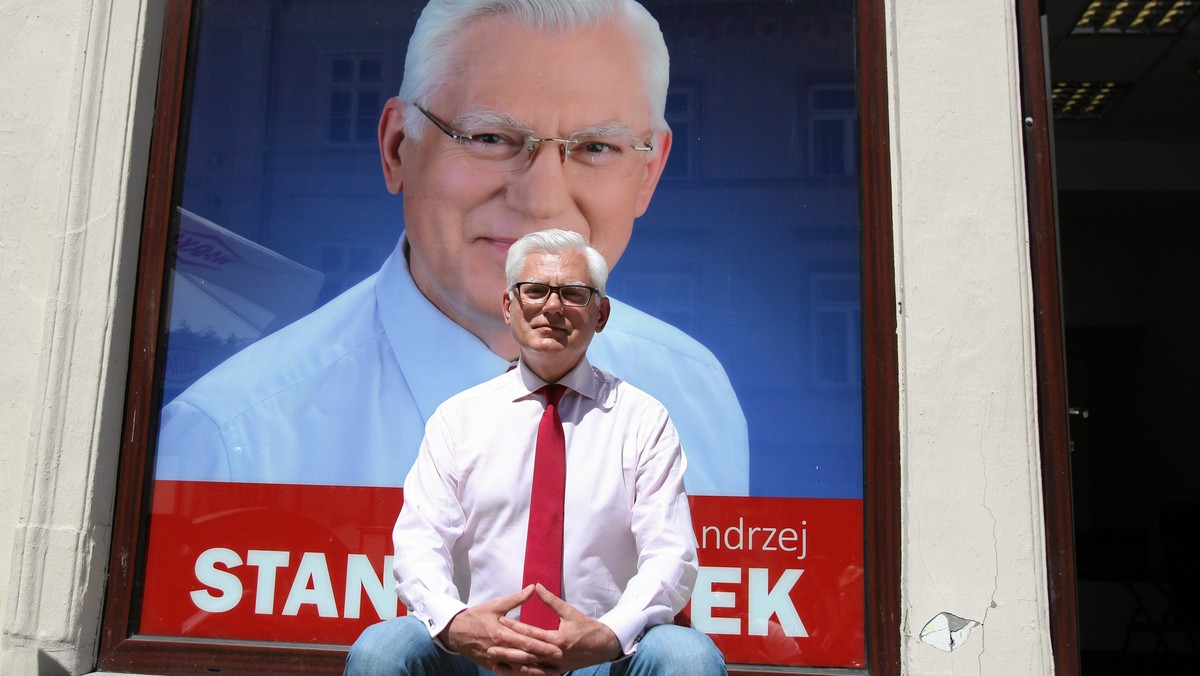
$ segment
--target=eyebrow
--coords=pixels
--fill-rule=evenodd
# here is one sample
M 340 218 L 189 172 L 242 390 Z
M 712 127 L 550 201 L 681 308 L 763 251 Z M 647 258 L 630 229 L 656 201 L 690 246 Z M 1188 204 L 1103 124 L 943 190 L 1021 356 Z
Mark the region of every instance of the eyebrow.
M 456 119 L 454 125 L 457 130 L 465 131 L 482 127 L 495 126 L 509 127 L 527 131 L 536 136 L 534 131 L 511 115 L 482 106 L 477 106 L 467 110 Z M 638 138 L 637 134 L 632 131 L 628 124 L 618 120 L 613 120 L 592 125 L 583 129 L 573 131 L 570 135 L 607 136 L 628 136 Z
M 562 284 L 552 284 L 539 278 L 533 278 L 517 282 L 518 284 L 527 283 L 534 283 L 557 287 L 576 286 L 581 286 L 589 288 L 593 288 L 592 284 L 583 280 L 569 281 Z
M 605 137 L 608 136 L 627 136 L 637 138 L 637 136 L 628 125 L 620 121 L 610 121 L 575 131 L 571 135 L 585 135 Z
M 519 121 L 507 114 L 484 107 L 473 107 L 462 113 L 455 121 L 455 125 L 460 129 L 469 129 L 473 127 L 490 126 L 502 126 L 526 129 Z

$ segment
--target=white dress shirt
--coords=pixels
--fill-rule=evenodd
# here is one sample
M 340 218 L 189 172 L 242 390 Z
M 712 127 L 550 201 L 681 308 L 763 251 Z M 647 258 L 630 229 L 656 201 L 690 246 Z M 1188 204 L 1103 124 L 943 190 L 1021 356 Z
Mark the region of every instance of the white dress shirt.
M 586 358 L 559 382 L 567 387 L 559 406 L 565 437 L 566 463 L 562 597 L 577 609 L 613 629 L 627 655 L 645 628 L 670 622 L 688 600 L 697 575 L 696 544 L 683 483 L 686 464 L 675 429 L 664 407 L 648 394 L 590 365 Z M 537 431 L 546 400 L 537 390 L 546 384 L 522 364 L 519 368 L 458 394 L 441 405 L 429 421 L 416 463 L 405 481 L 404 506 L 394 529 L 396 593 L 436 637 L 460 610 L 521 590 Z
M 416 287 L 406 265 L 403 239 L 379 271 L 300 320 L 242 350 L 198 380 L 163 409 L 155 474 L 158 479 L 375 486 L 399 486 L 415 458 L 426 422 L 440 403 L 454 394 L 505 371 L 509 363 L 439 311 Z M 723 367 L 706 348 L 676 328 L 613 299 L 609 324 L 594 339 L 588 354 L 592 363 L 650 393 L 669 409 L 692 463 L 687 488 L 691 494 L 747 495 L 750 484 L 746 420 Z

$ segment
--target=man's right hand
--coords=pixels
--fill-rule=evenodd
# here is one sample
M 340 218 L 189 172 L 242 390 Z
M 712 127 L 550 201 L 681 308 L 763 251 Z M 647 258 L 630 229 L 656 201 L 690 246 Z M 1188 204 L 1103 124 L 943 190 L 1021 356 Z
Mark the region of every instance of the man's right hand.
M 442 644 L 449 649 L 462 655 L 486 669 L 502 674 L 525 674 L 553 676 L 556 672 L 541 668 L 535 665 L 561 660 L 564 654 L 557 646 L 514 631 L 502 625 L 498 619 L 513 609 L 523 604 L 533 596 L 535 587 L 531 585 L 518 592 L 480 605 L 467 608 L 456 615 L 439 635 Z M 487 656 L 490 647 L 503 647 L 510 656 L 513 650 L 518 651 L 519 658 L 506 663 L 496 663 Z

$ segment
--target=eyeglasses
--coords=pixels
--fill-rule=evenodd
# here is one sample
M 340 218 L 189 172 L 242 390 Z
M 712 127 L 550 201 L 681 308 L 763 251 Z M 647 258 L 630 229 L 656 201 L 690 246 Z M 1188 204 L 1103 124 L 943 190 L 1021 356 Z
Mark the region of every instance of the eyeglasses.
M 513 285 L 512 290 L 522 304 L 539 305 L 545 304 L 552 293 L 557 293 L 562 305 L 572 307 L 583 307 L 588 306 L 593 295 L 600 293 L 598 289 L 582 285 L 572 285 L 556 286 L 534 282 L 521 282 Z
M 454 130 L 421 106 L 414 103 L 415 107 L 446 136 L 458 142 L 479 165 L 490 170 L 508 172 L 521 170 L 530 165 L 540 145 L 547 142 L 558 144 L 561 162 L 576 175 L 619 178 L 630 175 L 646 161 L 654 147 L 626 133 L 606 133 L 603 129 L 578 132 L 565 138 L 537 138 L 532 130 L 498 125 L 490 125 L 459 131 Z

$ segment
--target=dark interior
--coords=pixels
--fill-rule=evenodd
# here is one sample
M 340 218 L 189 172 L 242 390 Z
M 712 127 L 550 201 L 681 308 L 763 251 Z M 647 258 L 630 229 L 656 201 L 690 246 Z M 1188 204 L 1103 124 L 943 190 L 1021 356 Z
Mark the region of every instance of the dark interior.
M 1055 106 L 1054 137 L 1067 371 L 1082 673 L 1091 676 L 1122 673 L 1200 673 L 1200 582 L 1195 569 L 1200 550 L 1200 446 L 1196 434 L 1200 398 L 1196 391 L 1200 338 L 1197 227 L 1200 222 L 1200 13 L 1197 2 L 1126 3 L 1126 16 L 1109 25 L 1076 26 L 1090 8 L 1106 11 L 1119 3 L 1061 0 L 1047 3 L 1050 80 Z M 1173 8 L 1184 13 L 1165 31 L 1151 26 Z M 1071 101 L 1075 85 L 1089 85 Z

